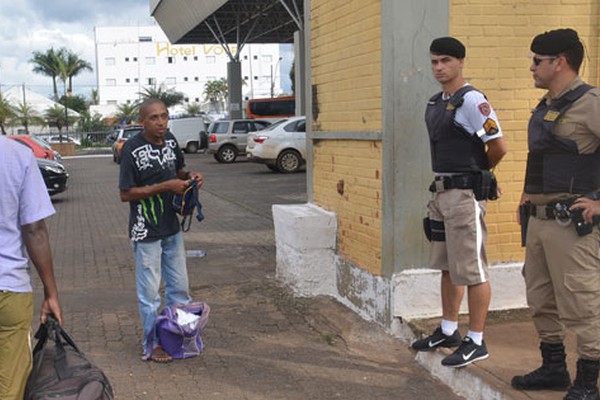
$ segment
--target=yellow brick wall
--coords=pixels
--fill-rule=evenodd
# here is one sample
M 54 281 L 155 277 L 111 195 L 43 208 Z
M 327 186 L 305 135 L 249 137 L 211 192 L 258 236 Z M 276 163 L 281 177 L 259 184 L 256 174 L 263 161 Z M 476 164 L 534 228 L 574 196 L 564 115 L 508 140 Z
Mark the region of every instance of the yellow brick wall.
M 319 167 L 314 169 L 314 203 L 326 209 L 336 212 L 338 220 L 338 253 L 356 265 L 376 275 L 381 274 L 381 233 L 382 229 L 381 208 L 382 155 L 381 142 L 375 141 L 319 140 L 314 144 L 314 161 Z M 338 186 L 343 180 L 343 194 L 338 193 Z
M 545 91 L 534 89 L 530 71 L 529 47 L 534 35 L 549 30 L 567 27 L 576 29 L 585 43 L 589 56 L 584 62 L 581 72 L 583 78 L 593 85 L 599 85 L 600 66 L 599 51 L 600 7 L 597 0 L 505 0 L 501 2 L 493 0 L 450 0 L 450 34 L 464 42 L 467 48 L 467 55 L 464 76 L 475 86 L 484 91 L 498 115 L 509 146 L 509 152 L 496 171 L 505 196 L 498 201 L 489 203 L 487 222 L 489 231 L 488 246 L 488 257 L 491 262 L 523 260 L 524 254 L 520 246 L 520 232 L 516 220 L 516 209 L 521 195 L 527 150 L 526 131 L 530 112 Z
M 381 0 L 312 0 L 311 5 L 312 40 L 311 44 L 312 58 L 312 85 L 317 86 L 317 103 L 319 110 L 316 126 L 320 131 L 367 130 L 380 130 L 382 125 L 381 98 Z
M 312 85 L 316 86 L 319 113 L 313 125 L 313 130 L 330 132 L 351 131 L 377 131 L 382 129 L 381 78 L 381 0 L 312 0 L 311 5 L 311 43 Z M 343 258 L 376 275 L 381 275 L 381 206 L 382 158 L 381 143 L 376 141 L 344 140 L 319 140 L 314 143 L 313 202 L 326 209 L 336 212 L 338 220 L 338 252 Z M 337 183 L 344 180 L 344 192 L 341 196 L 337 191 Z

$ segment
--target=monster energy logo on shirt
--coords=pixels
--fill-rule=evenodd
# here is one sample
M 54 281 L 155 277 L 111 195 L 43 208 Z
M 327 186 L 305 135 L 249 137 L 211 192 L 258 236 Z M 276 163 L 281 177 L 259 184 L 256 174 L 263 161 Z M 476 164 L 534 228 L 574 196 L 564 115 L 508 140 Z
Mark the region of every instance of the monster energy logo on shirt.
M 146 221 L 153 222 L 156 226 L 158 223 L 158 217 L 156 207 L 155 205 L 157 202 L 160 207 L 160 215 L 164 214 L 164 202 L 161 195 L 156 195 L 148 199 L 144 199 L 140 200 L 142 207 L 142 211 L 144 215 Z

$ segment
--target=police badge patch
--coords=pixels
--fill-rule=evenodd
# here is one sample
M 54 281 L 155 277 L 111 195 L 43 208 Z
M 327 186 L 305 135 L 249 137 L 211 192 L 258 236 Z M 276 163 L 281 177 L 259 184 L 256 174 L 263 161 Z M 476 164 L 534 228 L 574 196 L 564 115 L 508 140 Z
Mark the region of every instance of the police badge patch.
M 493 119 L 489 118 L 484 122 L 483 127 L 487 135 L 492 136 L 498 133 L 499 132 L 499 128 L 497 123 Z
M 478 108 L 482 115 L 486 116 L 486 117 L 490 115 L 491 111 L 491 107 L 490 107 L 489 103 L 482 103 L 478 105 Z

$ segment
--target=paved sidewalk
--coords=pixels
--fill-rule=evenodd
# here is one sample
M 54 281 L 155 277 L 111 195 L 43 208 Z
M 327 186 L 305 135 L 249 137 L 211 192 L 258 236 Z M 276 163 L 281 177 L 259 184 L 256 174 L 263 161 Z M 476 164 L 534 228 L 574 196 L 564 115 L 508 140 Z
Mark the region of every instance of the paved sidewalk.
M 240 179 L 248 179 L 241 167 L 225 165 L 219 166 L 220 176 L 205 172 L 207 184 L 202 196 L 206 220 L 200 224 L 193 222 L 191 231 L 185 235 L 187 249 L 208 249 L 208 257 L 187 259 L 193 298 L 207 302 L 211 307 L 211 315 L 203 336 L 206 347 L 203 356 L 166 365 L 140 361 L 140 331 L 135 293 L 133 256 L 127 236 L 128 205 L 119 201 L 117 186 L 118 167 L 110 157 L 65 159 L 65 164 L 71 175 L 68 190 L 54 198 L 57 215 L 48 220 L 53 248 L 56 271 L 65 318 L 65 327 L 79 346 L 109 375 L 118 399 L 224 399 L 228 400 L 323 399 L 456 399 L 460 398 L 416 362 L 406 343 L 393 338 L 328 298 L 298 299 L 276 284 L 273 275 L 275 268 L 275 252 L 272 221 L 264 193 L 253 194 L 253 188 Z M 207 157 L 193 155 L 187 160 L 192 170 L 214 161 Z M 276 184 L 274 176 L 257 169 L 258 165 L 247 165 L 254 175 L 250 179 L 265 179 Z M 296 203 L 304 201 L 295 194 L 287 198 L 282 193 L 278 199 Z M 39 282 L 36 282 L 36 313 L 39 306 Z M 252 201 L 239 201 L 253 195 Z M 232 171 L 224 179 L 223 171 Z

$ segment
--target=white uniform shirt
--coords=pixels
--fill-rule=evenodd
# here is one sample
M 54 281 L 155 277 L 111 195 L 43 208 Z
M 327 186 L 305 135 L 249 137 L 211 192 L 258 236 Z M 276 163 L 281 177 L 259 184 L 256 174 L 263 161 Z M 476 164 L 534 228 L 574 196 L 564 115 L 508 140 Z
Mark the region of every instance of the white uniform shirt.
M 478 135 L 484 143 L 502 136 L 502 131 L 497 116 L 495 112 L 483 94 L 476 90 L 471 90 L 464 95 L 464 101 L 461 107 L 458 108 L 455 117 L 455 122 L 462 126 L 467 132 Z M 443 101 L 449 98 L 443 95 Z

